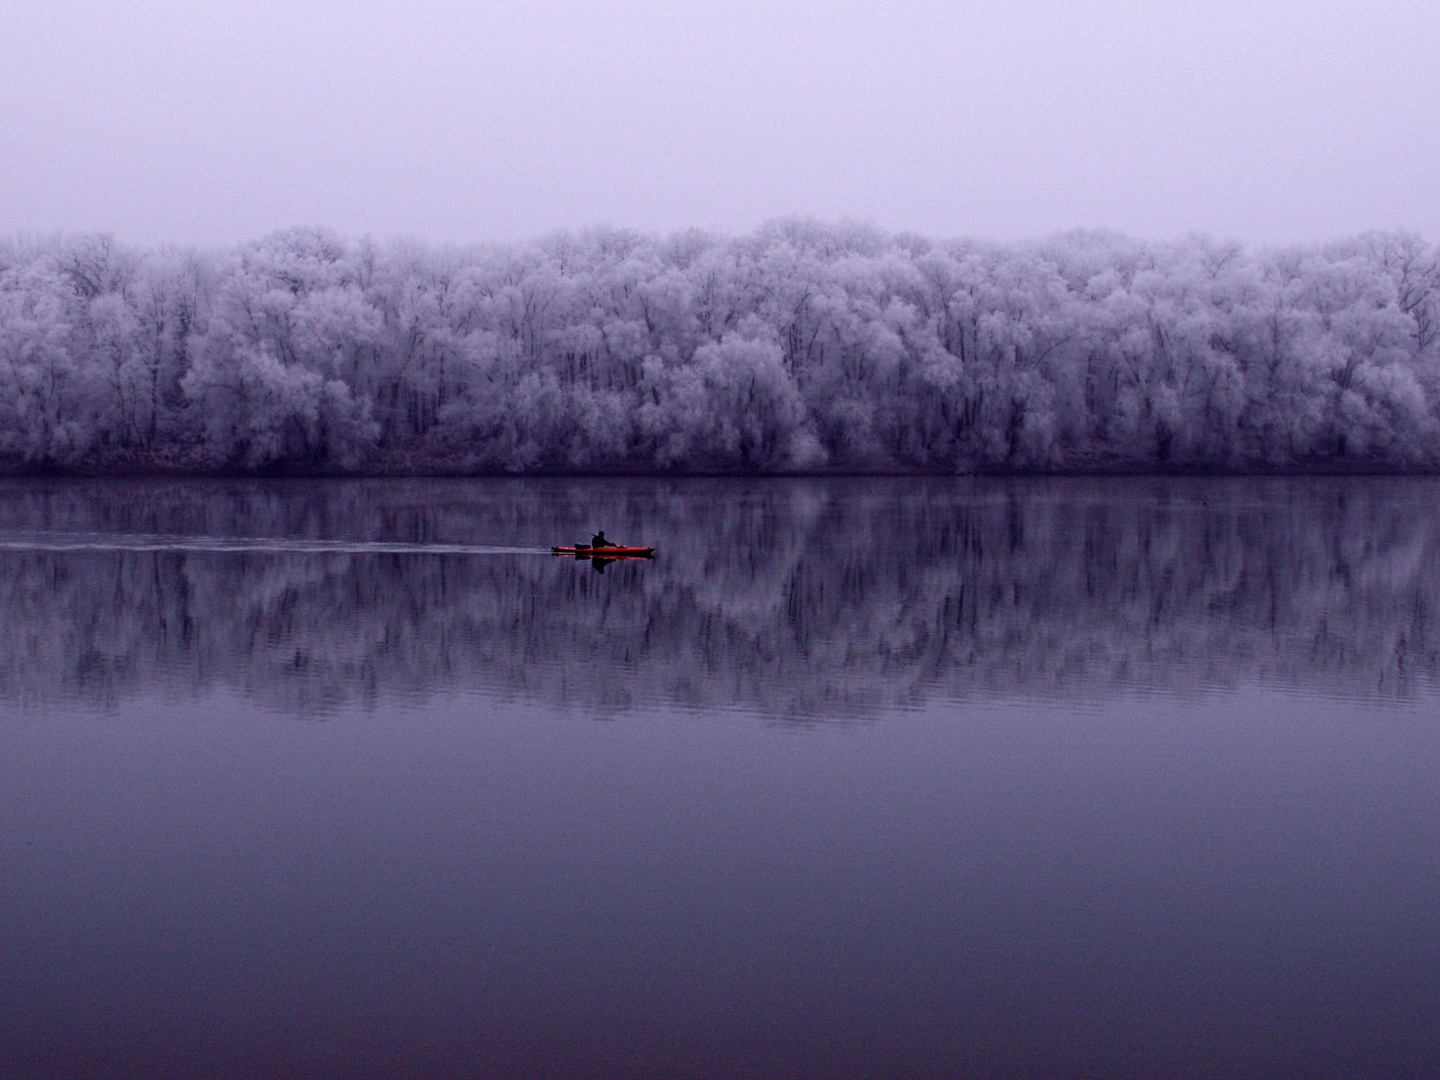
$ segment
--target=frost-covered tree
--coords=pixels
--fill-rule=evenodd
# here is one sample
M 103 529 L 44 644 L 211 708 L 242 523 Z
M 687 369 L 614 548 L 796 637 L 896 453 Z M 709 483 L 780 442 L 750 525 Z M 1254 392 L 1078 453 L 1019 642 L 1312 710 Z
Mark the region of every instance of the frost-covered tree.
M 0 244 L 0 465 L 7 468 L 460 471 L 1106 470 L 1433 469 L 1440 465 L 1440 251 L 1411 233 L 1378 233 L 1324 246 L 1252 251 L 1200 237 L 1150 244 L 1110 233 L 1073 233 L 1026 245 L 938 241 L 858 225 L 786 218 L 740 238 L 690 231 L 662 237 L 616 228 L 557 233 L 532 243 L 437 250 L 413 243 L 350 242 L 319 229 L 291 229 L 226 252 L 132 249 L 104 236 Z

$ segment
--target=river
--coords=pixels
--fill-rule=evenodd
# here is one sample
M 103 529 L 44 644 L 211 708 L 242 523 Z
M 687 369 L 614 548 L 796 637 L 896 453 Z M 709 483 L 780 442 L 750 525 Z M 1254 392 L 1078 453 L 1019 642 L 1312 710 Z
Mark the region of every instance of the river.
M 0 1073 L 8 1077 L 454 1077 L 1427 1076 L 1440 1047 L 1440 480 L 1356 478 L 1266 479 L 549 479 L 342 481 L 7 480 L 0 489 Z M 548 554 L 600 527 L 613 539 L 656 546 L 655 559 L 597 564 Z

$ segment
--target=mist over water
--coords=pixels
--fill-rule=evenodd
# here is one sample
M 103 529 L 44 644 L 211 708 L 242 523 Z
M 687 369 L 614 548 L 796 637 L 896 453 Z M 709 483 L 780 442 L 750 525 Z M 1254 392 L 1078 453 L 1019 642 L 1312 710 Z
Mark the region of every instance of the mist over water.
M 0 494 L 0 1074 L 19 1077 L 443 1077 L 1424 1076 L 1439 1051 L 1440 891 L 1440 657 L 1432 621 L 1440 591 L 1440 482 L 1424 479 L 897 480 L 7 481 Z M 655 560 L 598 564 L 547 553 L 594 530 L 658 548 Z

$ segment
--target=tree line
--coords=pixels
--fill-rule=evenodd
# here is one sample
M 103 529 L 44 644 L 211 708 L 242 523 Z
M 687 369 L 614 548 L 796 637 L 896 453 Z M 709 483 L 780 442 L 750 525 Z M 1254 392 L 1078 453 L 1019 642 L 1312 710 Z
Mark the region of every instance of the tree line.
M 529 243 L 461 248 L 346 240 L 314 227 L 288 230 L 228 251 L 129 247 L 105 235 L 0 242 L 0 469 L 23 470 L 436 473 L 860 471 L 864 472 L 1432 470 L 1440 466 L 1440 250 L 1405 232 L 1372 234 L 1328 245 L 1257 250 L 1200 237 L 1152 244 L 1105 232 L 1076 232 L 1033 243 L 944 242 L 852 224 L 789 218 L 738 238 L 691 230 L 664 236 L 614 229 L 563 232 Z

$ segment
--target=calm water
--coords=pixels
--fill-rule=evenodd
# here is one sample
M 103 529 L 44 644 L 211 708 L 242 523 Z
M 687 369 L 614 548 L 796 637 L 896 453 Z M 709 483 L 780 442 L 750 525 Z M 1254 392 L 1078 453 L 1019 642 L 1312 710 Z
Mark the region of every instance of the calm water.
M 1310 479 L 1274 481 L 590 481 L 0 484 L 0 1077 L 1393 1077 L 1433 1075 L 1440 1035 L 1440 481 Z M 593 530 L 659 547 L 655 561 L 597 567 L 543 553 Z

